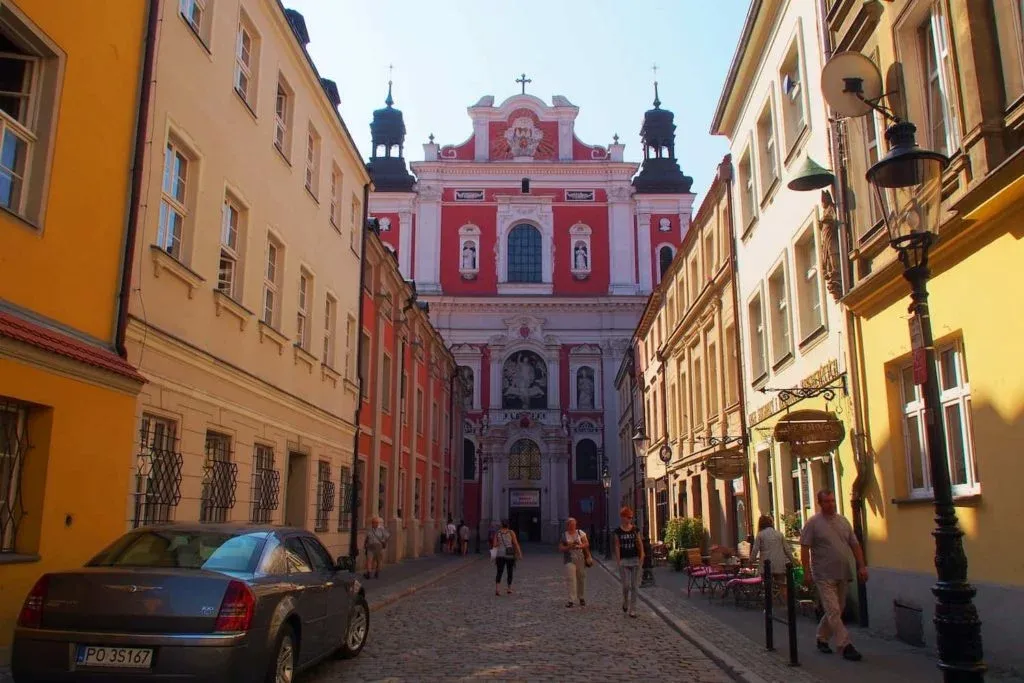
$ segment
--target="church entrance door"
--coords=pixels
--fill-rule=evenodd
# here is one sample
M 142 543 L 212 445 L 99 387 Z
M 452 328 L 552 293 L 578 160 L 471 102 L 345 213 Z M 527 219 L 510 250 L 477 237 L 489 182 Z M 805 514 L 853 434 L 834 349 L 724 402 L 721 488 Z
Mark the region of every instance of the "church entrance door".
M 539 542 L 541 539 L 541 525 L 540 520 L 541 511 L 539 507 L 537 508 L 513 508 L 510 512 L 510 526 L 516 533 L 521 542 Z

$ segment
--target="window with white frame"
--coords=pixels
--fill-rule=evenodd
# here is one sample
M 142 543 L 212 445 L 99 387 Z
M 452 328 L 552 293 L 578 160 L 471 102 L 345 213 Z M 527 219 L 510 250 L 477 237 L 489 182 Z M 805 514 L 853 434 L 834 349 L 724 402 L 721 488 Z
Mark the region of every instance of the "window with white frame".
M 227 193 L 222 206 L 222 222 L 220 252 L 217 287 L 220 292 L 236 300 L 240 300 L 242 295 L 242 259 L 244 239 L 243 233 L 244 223 L 244 212 L 239 202 L 231 195 Z
M 707 279 L 713 278 L 717 270 L 717 265 L 718 261 L 717 257 L 715 235 L 714 231 L 709 229 L 704 232 L 703 240 L 704 273 Z
M 329 220 L 334 227 L 340 229 L 341 223 L 341 211 L 343 180 L 343 174 L 336 164 L 332 164 L 332 168 L 330 180 L 330 193 Z
M 737 169 L 740 215 L 744 233 L 757 217 L 757 207 L 755 183 L 754 175 L 752 171 L 751 156 L 749 148 L 742 153 Z
M 291 130 L 292 126 L 294 95 L 286 80 L 279 73 L 275 103 L 274 134 L 274 145 L 285 157 L 289 157 L 291 146 Z
M 748 331 L 751 348 L 751 381 L 756 382 L 767 373 L 767 347 L 764 320 L 764 309 L 760 292 L 756 292 L 748 304 Z
M 709 419 L 713 419 L 718 415 L 719 411 L 720 399 L 719 390 L 717 346 L 714 342 L 710 340 L 713 330 L 708 330 L 705 335 L 708 339 L 706 361 L 708 381 L 707 391 L 708 405 L 708 413 Z
M 305 350 L 309 349 L 311 334 L 311 314 L 313 299 L 313 277 L 307 270 L 301 269 L 299 274 L 296 321 L 296 338 L 295 345 Z
M 354 316 L 348 314 L 346 327 L 345 350 L 344 369 L 347 378 L 353 381 L 355 380 L 356 347 L 357 321 Z
M 994 16 L 1001 18 L 995 24 L 998 39 L 1001 62 L 1004 93 L 1004 100 L 1010 108 L 1024 93 L 1024 0 L 993 0 Z
M 757 123 L 757 131 L 758 161 L 761 191 L 765 194 L 772 188 L 779 177 L 778 153 L 776 141 L 775 127 L 771 101 L 766 103 Z
M 209 0 L 179 0 L 179 11 L 180 15 L 204 45 L 209 43 L 210 16 L 209 7 Z
M 392 399 L 392 361 L 391 356 L 386 353 L 383 354 L 382 367 L 381 392 L 381 405 L 383 412 L 390 414 L 392 411 L 391 405 Z
M 917 27 L 917 55 L 921 71 L 919 75 L 923 87 L 927 144 L 934 150 L 949 156 L 959 147 L 960 137 L 953 76 L 954 68 L 950 51 L 946 17 L 939 2 L 933 2 L 925 17 Z
M 691 372 L 692 386 L 692 392 L 693 422 L 695 426 L 703 425 L 705 420 L 704 409 L 704 401 L 705 397 L 704 384 L 704 372 L 703 361 L 698 346 L 693 346 L 690 352 L 692 360 Z
M 165 150 L 157 245 L 179 261 L 184 259 L 185 226 L 188 215 L 188 188 L 190 159 L 175 141 L 168 141 Z
M 263 304 L 261 317 L 261 321 L 268 326 L 277 328 L 280 318 L 280 285 L 282 273 L 283 248 L 276 239 L 268 235 L 264 280 Z
M 779 263 L 768 279 L 768 296 L 769 308 L 768 312 L 771 334 L 771 341 L 772 363 L 776 365 L 788 358 L 793 352 L 789 298 L 785 266 L 784 261 Z
M 803 70 L 801 60 L 801 54 L 798 39 L 794 38 L 779 70 L 779 79 L 782 127 L 785 134 L 787 157 L 791 154 L 808 124 L 805 109 L 805 89 L 803 85 Z
M 667 399 L 669 407 L 669 417 L 670 431 L 673 436 L 679 434 L 678 394 L 675 382 L 671 382 L 668 386 L 667 395 Z
M 935 348 L 941 407 L 950 477 L 954 495 L 964 495 L 977 492 L 979 485 L 974 450 L 970 387 L 962 344 L 957 342 Z M 931 475 L 928 460 L 926 419 L 922 388 L 915 384 L 912 363 L 901 368 L 901 391 L 903 406 L 903 427 L 907 468 L 907 483 L 911 496 L 926 496 L 931 494 Z
M 321 139 L 315 128 L 310 123 L 307 134 L 307 139 L 305 169 L 305 187 L 314 197 L 318 197 L 318 189 L 320 168 Z
M 361 238 L 363 227 L 361 226 L 362 218 L 362 205 L 361 201 L 357 195 L 353 193 L 350 203 L 350 247 L 358 253 L 359 245 L 356 237 L 358 234 Z
M 726 405 L 731 406 L 738 400 L 738 375 L 737 370 L 739 361 L 737 350 L 734 325 L 730 324 L 724 328 L 724 334 L 725 354 L 723 367 L 724 373 Z
M 251 22 L 245 14 L 241 11 L 237 29 L 236 42 L 234 88 L 237 93 L 250 108 L 254 106 L 256 90 L 256 80 L 259 44 L 258 36 Z
M 337 309 L 337 301 L 335 297 L 328 293 L 325 297 L 324 320 L 324 333 L 321 359 L 323 364 L 331 368 L 335 367 L 335 349 Z
M 810 224 L 797 239 L 794 249 L 796 292 L 798 305 L 799 337 L 801 343 L 824 326 L 825 318 L 822 302 L 821 283 L 816 232 L 813 224 Z
M 689 403 L 688 399 L 689 385 L 687 381 L 688 374 L 684 365 L 679 376 L 679 391 L 678 395 L 679 415 L 679 434 L 684 435 L 689 433 Z

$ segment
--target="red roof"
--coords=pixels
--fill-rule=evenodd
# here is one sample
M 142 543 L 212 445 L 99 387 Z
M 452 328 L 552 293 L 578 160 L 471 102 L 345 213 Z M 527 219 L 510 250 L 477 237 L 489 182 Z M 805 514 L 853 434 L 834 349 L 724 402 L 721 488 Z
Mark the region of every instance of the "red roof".
M 27 320 L 0 309 L 0 336 L 7 337 L 31 345 L 48 352 L 68 358 L 126 377 L 142 382 L 147 381 L 132 365 L 111 350 L 87 343 L 72 336 Z

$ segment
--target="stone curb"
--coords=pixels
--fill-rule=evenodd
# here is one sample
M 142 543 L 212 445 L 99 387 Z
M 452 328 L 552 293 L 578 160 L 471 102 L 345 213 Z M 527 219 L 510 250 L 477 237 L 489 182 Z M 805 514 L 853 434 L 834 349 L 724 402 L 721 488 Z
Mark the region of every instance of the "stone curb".
M 637 597 L 646 604 L 665 622 L 700 650 L 710 659 L 720 666 L 729 675 L 742 683 L 769 683 L 766 679 L 758 675 L 727 653 L 697 633 L 682 620 L 673 615 L 669 609 L 640 590 Z M 613 579 L 617 579 L 616 573 L 604 561 L 595 556 L 595 560 Z
M 371 602 L 370 607 L 371 612 L 377 611 L 432 585 L 449 576 L 484 559 L 484 555 L 464 561 L 433 574 L 429 574 L 425 580 Z

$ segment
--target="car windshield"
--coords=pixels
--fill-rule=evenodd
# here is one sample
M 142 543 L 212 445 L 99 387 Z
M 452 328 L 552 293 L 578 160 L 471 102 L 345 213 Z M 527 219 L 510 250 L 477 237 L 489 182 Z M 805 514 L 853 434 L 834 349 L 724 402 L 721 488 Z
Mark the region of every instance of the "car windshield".
M 205 531 L 146 530 L 131 533 L 121 538 L 90 561 L 87 566 L 149 567 L 158 568 L 184 568 L 234 572 L 252 572 L 265 542 L 265 534 L 261 533 L 239 535 Z

